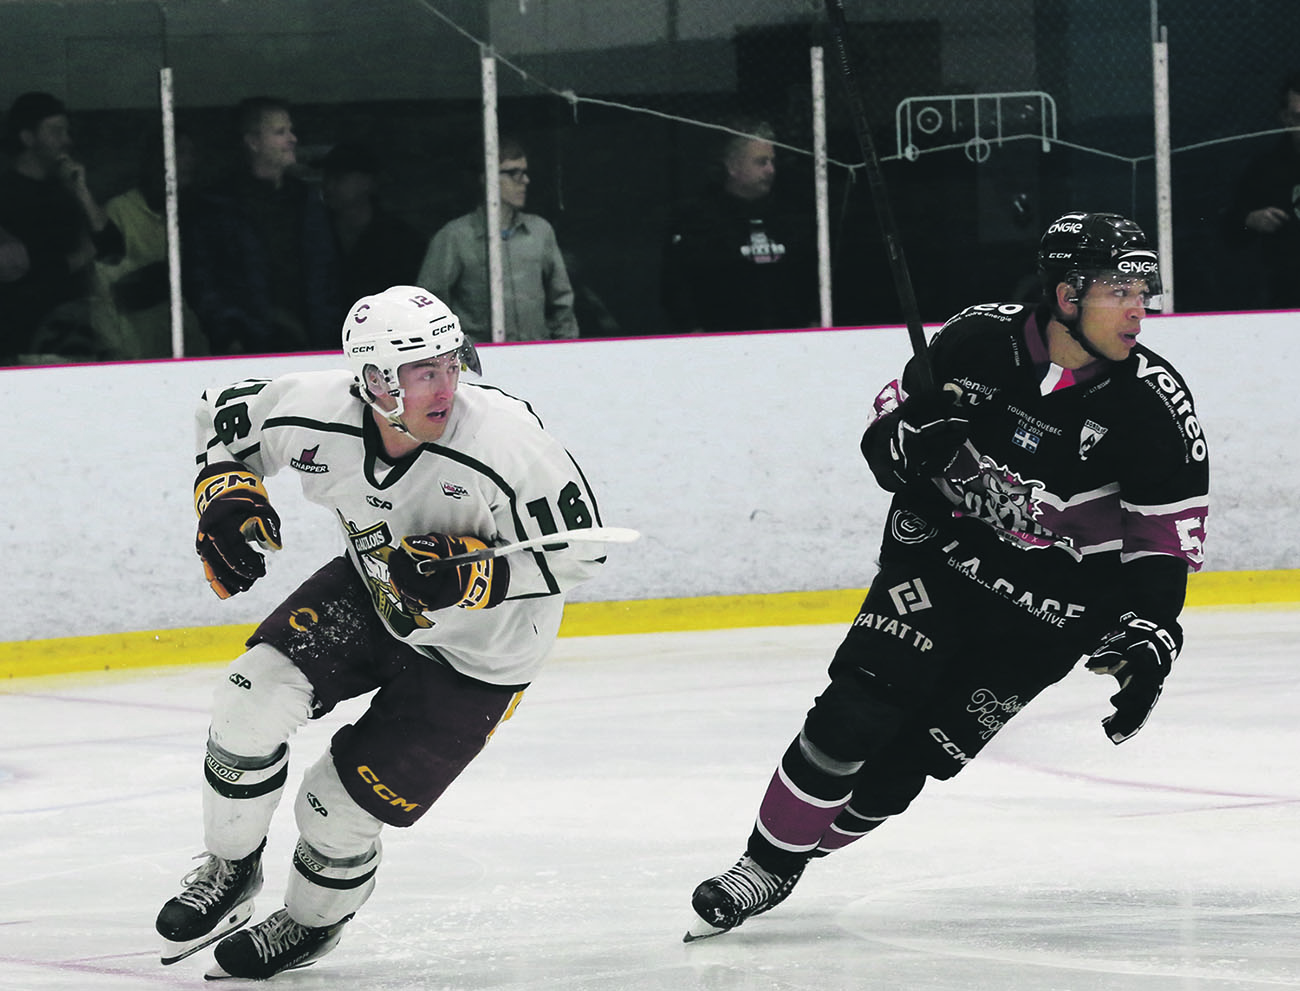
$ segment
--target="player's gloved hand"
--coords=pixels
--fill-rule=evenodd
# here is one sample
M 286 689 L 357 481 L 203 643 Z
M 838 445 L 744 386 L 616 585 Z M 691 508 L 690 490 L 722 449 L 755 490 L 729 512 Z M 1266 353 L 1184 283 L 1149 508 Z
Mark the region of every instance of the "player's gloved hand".
M 405 537 L 388 558 L 390 583 L 407 610 L 413 614 L 455 606 L 467 609 L 489 608 L 500 603 L 506 596 L 510 574 L 508 563 L 504 557 L 467 562 L 460 565 L 437 567 L 436 562 L 452 556 L 485 549 L 487 545 L 475 537 L 456 537 L 438 533 Z
M 968 435 L 969 417 L 961 405 L 961 389 L 955 385 L 949 385 L 937 393 L 911 395 L 898 408 L 899 418 L 896 430 L 889 443 L 889 452 L 895 473 L 902 481 L 915 481 L 942 474 L 951 464 Z
M 1104 637 L 1084 665 L 1095 673 L 1115 676 L 1120 690 L 1109 699 L 1116 711 L 1102 721 L 1102 725 L 1110 740 L 1117 745 L 1127 740 L 1141 729 L 1160 696 L 1163 684 L 1181 647 L 1183 633 L 1176 622 L 1164 627 L 1129 612 L 1121 617 L 1121 626 Z
M 261 479 L 238 462 L 221 462 L 205 467 L 195 481 L 195 507 L 198 518 L 196 549 L 203 563 L 207 579 L 214 592 L 223 599 L 247 590 L 266 573 L 265 558 L 248 544 L 251 539 L 266 550 L 281 549 L 280 518 L 271 505 Z

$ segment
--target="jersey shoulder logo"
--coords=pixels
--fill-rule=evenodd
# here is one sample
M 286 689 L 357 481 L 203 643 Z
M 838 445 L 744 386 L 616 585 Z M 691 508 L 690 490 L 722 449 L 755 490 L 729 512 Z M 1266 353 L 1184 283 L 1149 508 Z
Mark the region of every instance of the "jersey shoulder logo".
M 299 456 L 291 459 L 290 466 L 302 472 L 315 474 L 329 472 L 329 465 L 322 463 L 317 463 L 315 459 L 319 450 L 319 444 L 311 448 L 304 448 Z

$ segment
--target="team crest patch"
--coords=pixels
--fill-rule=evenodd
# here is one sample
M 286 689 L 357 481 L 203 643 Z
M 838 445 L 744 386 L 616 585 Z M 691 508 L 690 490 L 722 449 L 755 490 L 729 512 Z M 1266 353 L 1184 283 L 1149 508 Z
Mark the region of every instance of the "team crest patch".
M 364 555 L 386 546 L 394 545 L 391 532 L 386 522 L 382 522 L 364 530 L 358 530 L 349 525 L 349 539 L 359 555 Z
M 1098 444 L 1107 432 L 1107 428 L 1091 420 L 1085 420 L 1080 436 L 1079 454 L 1080 460 L 1086 460 L 1094 447 Z
M 1038 521 L 1044 507 L 1035 492 L 1044 487 L 1041 481 L 1026 478 L 984 456 L 980 462 L 980 474 L 965 484 L 962 492 L 963 504 L 953 515 L 973 517 L 991 526 L 997 535 L 1005 541 L 1024 548 L 1049 546 L 1055 543 L 1069 543 L 1068 539 L 1050 531 Z
M 441 486 L 444 495 L 454 499 L 460 499 L 469 495 L 469 491 L 463 486 L 457 483 L 442 481 Z
M 324 473 L 329 471 L 328 465 L 314 461 L 319 450 L 319 445 L 309 449 L 303 449 L 300 455 L 289 462 L 294 469 L 308 473 Z

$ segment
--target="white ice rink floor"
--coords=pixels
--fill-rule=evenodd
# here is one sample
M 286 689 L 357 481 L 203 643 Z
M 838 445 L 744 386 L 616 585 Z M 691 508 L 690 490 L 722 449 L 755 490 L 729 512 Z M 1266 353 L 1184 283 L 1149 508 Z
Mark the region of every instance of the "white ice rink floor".
M 1300 987 L 1300 610 L 1189 610 L 1188 645 L 1152 722 L 1128 744 L 1114 748 L 1098 726 L 1114 681 L 1078 670 L 1011 722 L 974 764 L 949 783 L 932 783 L 908 813 L 840 854 L 814 863 L 788 903 L 729 934 L 685 946 L 690 891 L 740 853 L 768 776 L 818 690 L 842 627 L 826 626 L 561 640 L 550 664 L 484 753 L 415 828 L 388 831 L 378 888 L 333 953 L 312 967 L 277 977 L 271 987 L 360 991 L 522 989 L 689 991 L 899 989 L 1054 991 L 1240 991 Z M 160 966 L 152 919 L 200 850 L 199 790 L 209 691 L 220 666 L 9 681 L 0 688 L 0 984 L 7 991 L 229 987 L 203 983 L 210 949 L 167 968 Z M 286 799 L 273 825 L 256 919 L 278 907 L 296 831 Z M 350 711 L 344 708 L 295 737 L 290 787 Z

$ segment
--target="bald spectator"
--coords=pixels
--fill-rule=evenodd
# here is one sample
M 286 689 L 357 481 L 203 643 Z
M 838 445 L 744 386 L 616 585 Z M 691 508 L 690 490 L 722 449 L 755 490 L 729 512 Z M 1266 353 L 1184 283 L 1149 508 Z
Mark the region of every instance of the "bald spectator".
M 815 245 L 808 213 L 792 207 L 773 193 L 778 173 L 773 130 L 765 121 L 734 120 L 715 163 L 718 175 L 710 181 L 702 195 L 681 205 L 675 212 L 664 251 L 661 298 L 673 330 L 684 332 L 793 328 L 815 325 L 818 315 L 815 276 Z

